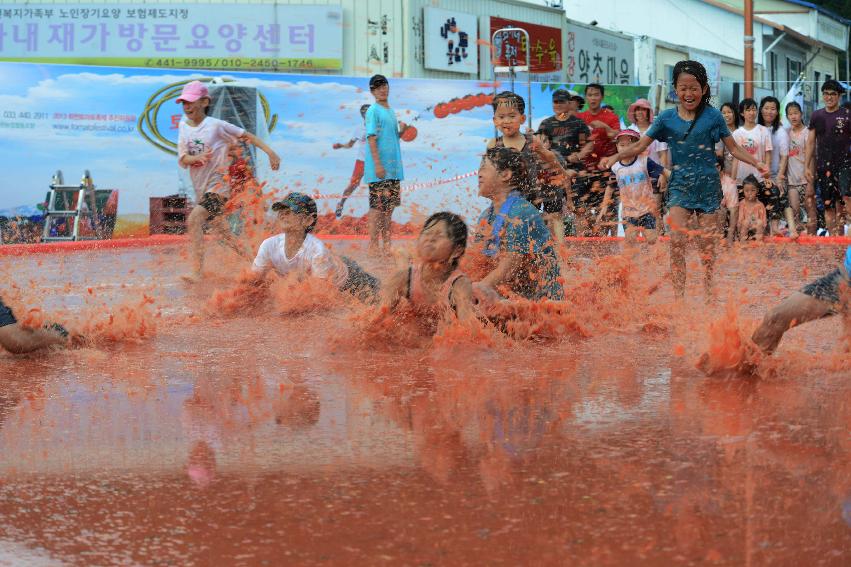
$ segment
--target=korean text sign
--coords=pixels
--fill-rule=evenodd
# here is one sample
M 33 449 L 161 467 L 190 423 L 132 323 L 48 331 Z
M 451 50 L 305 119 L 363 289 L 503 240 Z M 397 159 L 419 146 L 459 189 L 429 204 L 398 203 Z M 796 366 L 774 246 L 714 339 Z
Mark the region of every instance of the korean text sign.
M 634 68 L 634 48 L 632 40 L 600 31 L 568 24 L 567 33 L 567 47 L 566 70 L 568 82 L 582 83 L 625 84 L 635 84 Z
M 478 70 L 478 23 L 475 15 L 426 6 L 424 10 L 424 40 L 425 68 L 472 74 L 476 74 Z
M 504 28 L 521 28 L 527 31 L 531 45 L 530 55 L 531 73 L 552 73 L 562 69 L 562 53 L 561 32 L 560 28 L 555 28 L 495 17 L 490 17 L 491 36 L 497 31 Z M 493 51 L 493 61 L 496 66 L 508 66 L 510 62 L 513 66 L 526 65 L 526 54 L 525 35 L 518 33 L 509 32 L 504 34 L 498 34 L 494 40 Z
M 299 69 L 340 69 L 342 65 L 342 8 L 338 6 L 251 4 L 216 4 L 215 9 L 203 4 L 132 4 L 0 4 L 0 59 L 22 61 L 169 68 L 242 69 L 294 70 Z

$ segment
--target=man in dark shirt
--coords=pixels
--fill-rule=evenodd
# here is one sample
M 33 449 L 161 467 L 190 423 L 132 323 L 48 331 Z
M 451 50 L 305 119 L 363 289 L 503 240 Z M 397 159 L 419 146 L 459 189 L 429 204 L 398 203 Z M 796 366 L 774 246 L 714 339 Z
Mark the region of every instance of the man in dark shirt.
M 620 130 L 620 119 L 611 109 L 604 107 L 603 102 L 605 94 L 605 86 L 598 84 L 588 84 L 585 88 L 585 100 L 588 109 L 576 115 L 591 128 L 591 138 L 593 142 L 593 149 L 585 159 L 587 175 L 580 177 L 575 185 L 579 202 L 577 206 L 577 228 L 587 234 L 604 234 L 609 231 L 616 233 L 615 226 L 617 211 L 613 208 L 604 215 L 604 221 L 601 225 L 595 223 L 607 186 L 612 186 L 616 191 L 616 180 L 606 171 L 600 171 L 599 163 L 603 158 L 613 155 L 617 152 L 613 138 Z
M 578 172 L 584 169 L 583 159 L 593 150 L 593 144 L 590 140 L 590 130 L 584 122 L 574 115 L 576 104 L 571 93 L 563 88 L 553 92 L 552 101 L 554 115 L 543 120 L 538 129 L 538 135 L 548 143 L 551 150 L 561 158 L 565 168 Z M 573 209 L 574 202 L 568 184 L 564 188 L 544 186 L 544 191 L 555 196 L 542 204 L 544 217 L 558 243 L 564 237 L 564 205 L 566 197 L 570 199 L 569 208 Z
M 811 117 L 809 127 L 811 133 L 807 141 L 805 162 L 807 167 L 806 176 L 809 182 L 815 181 L 825 206 L 825 220 L 831 235 L 842 236 L 842 210 L 844 205 L 846 214 L 851 214 L 851 152 L 851 111 L 839 106 L 839 100 L 844 90 L 836 80 L 828 80 L 823 84 L 821 89 L 825 107 L 814 112 Z

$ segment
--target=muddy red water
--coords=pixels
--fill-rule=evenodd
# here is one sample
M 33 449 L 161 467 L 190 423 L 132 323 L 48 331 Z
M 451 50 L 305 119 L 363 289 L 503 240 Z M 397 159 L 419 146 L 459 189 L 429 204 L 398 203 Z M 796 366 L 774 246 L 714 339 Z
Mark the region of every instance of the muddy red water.
M 694 365 L 715 334 L 747 334 L 770 305 L 837 264 L 839 246 L 765 245 L 722 255 L 718 272 L 719 298 L 707 308 L 693 273 L 689 300 L 672 306 L 665 245 L 636 264 L 614 257 L 619 244 L 569 244 L 565 274 L 568 296 L 576 299 L 543 339 L 474 341 L 457 333 L 418 342 L 368 335 L 354 306 L 312 299 L 299 303 L 282 287 L 273 300 L 235 308 L 226 296 L 239 270 L 187 289 L 181 246 L 0 259 L 0 269 L 13 305 L 37 308 L 27 317 L 66 320 L 86 330 L 94 344 L 86 348 L 26 357 L 0 356 L 0 565 L 676 565 L 849 565 L 851 556 L 851 368 L 837 317 L 790 331 L 775 356 L 753 377 L 705 377 Z M 380 274 L 387 274 L 352 244 L 334 244 Z

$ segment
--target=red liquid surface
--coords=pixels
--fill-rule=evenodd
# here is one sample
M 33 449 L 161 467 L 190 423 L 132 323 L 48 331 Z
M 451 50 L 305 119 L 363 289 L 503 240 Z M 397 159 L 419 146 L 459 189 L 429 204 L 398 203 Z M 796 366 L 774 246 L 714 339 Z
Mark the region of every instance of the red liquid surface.
M 0 564 L 114 565 L 524 565 L 849 565 L 851 551 L 851 369 L 837 316 L 791 330 L 757 376 L 707 377 L 694 367 L 698 356 L 710 348 L 736 348 L 771 305 L 836 266 L 840 246 L 770 245 L 721 254 L 716 282 L 719 299 L 707 307 L 701 294 L 699 258 L 690 253 L 689 297 L 681 306 L 671 303 L 666 244 L 637 264 L 615 256 L 619 243 L 568 244 L 565 277 L 569 309 L 525 313 L 533 323 L 552 318 L 534 341 L 487 336 L 477 341 L 457 331 L 415 341 L 391 328 L 378 339 L 362 330 L 362 309 L 317 291 L 304 301 L 294 295 L 306 291 L 277 284 L 270 297 L 242 296 L 235 284 L 246 263 L 216 252 L 209 266 L 220 271 L 198 287 L 187 287 L 179 278 L 188 271 L 183 246 L 0 258 L 4 298 L 35 322 L 59 320 L 86 332 L 93 346 L 19 358 L 0 352 Z M 390 270 L 365 257 L 360 243 L 336 243 L 334 247 L 384 277 Z

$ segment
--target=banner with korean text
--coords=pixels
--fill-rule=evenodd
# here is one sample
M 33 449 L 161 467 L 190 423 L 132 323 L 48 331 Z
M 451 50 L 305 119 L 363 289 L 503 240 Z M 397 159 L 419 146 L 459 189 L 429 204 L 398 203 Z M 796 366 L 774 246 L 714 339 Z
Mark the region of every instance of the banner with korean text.
M 182 107 L 175 102 L 182 85 L 194 79 L 210 82 L 211 93 L 215 88 L 241 89 L 260 102 L 239 109 L 242 124 L 257 124 L 256 131 L 268 132 L 267 142 L 283 159 L 280 170 L 271 172 L 266 155 L 259 151 L 255 176 L 266 183 L 266 190 L 281 193 L 297 189 L 316 196 L 322 212 L 333 211 L 355 168 L 363 127 L 360 105 L 373 102 L 365 77 L 234 72 L 225 74 L 183 70 L 79 66 L 0 62 L 0 172 L 0 210 L 42 203 L 55 170 L 62 170 L 67 181 L 76 182 L 87 168 L 98 188 L 120 189 L 119 214 L 147 214 L 149 197 L 194 192 L 185 171 L 178 166 L 175 150 Z M 487 139 L 494 136 L 493 112 L 489 102 L 494 86 L 471 80 L 391 79 L 390 103 L 400 120 L 417 128 L 401 142 L 405 176 L 402 186 L 402 204 L 397 219 L 405 221 L 419 212 L 449 209 L 473 218 L 486 204 L 479 196 L 476 174 Z M 533 127 L 551 114 L 551 92 L 557 88 L 582 89 L 577 84 L 535 83 L 533 87 Z M 607 86 L 606 101 L 621 117 L 634 99 L 647 96 L 647 87 Z M 363 184 L 346 203 L 345 214 L 359 217 L 367 212 L 367 190 Z
M 215 10 L 211 5 L 182 3 L 160 4 L 46 4 L 29 3 L 25 4 L 0 4 L 0 60 L 33 62 L 142 67 L 288 71 L 312 69 L 342 69 L 342 38 L 343 18 L 341 6 L 325 5 L 239 4 L 215 4 Z

